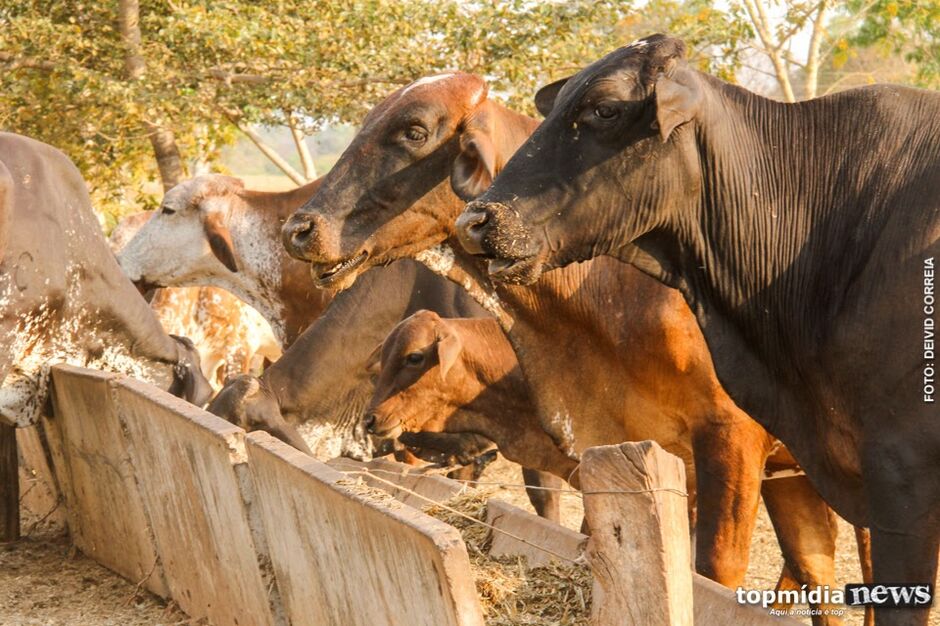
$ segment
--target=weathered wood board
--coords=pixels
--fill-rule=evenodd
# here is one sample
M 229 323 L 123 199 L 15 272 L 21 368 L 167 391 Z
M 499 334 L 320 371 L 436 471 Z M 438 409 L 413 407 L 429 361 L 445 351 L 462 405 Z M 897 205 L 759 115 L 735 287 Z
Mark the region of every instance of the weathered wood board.
M 248 479 L 246 474 L 240 479 L 235 466 L 245 462 L 243 430 L 188 403 L 138 381 L 126 379 L 115 383 L 115 398 L 118 414 L 126 429 L 130 454 L 137 472 L 137 482 L 146 507 L 171 594 L 185 612 L 195 618 L 206 617 L 216 625 L 256 625 L 275 624 L 280 605 L 275 586 L 264 578 L 258 555 L 264 541 L 260 527 L 253 534 L 240 482 Z
M 141 581 L 146 588 L 160 596 L 167 596 L 168 592 L 162 568 L 158 562 L 156 549 L 120 424 L 114 409 L 111 392 L 116 375 L 64 365 L 52 367 L 52 384 L 53 416 L 44 420 L 58 482 L 66 501 L 68 523 L 73 542 L 83 553 L 135 583 Z
M 30 526 L 24 527 L 23 533 L 31 532 L 32 524 L 40 524 L 46 528 L 53 528 L 58 532 L 66 529 L 66 504 L 60 500 L 60 492 L 45 452 L 39 430 L 42 426 L 38 424 L 30 427 L 16 429 L 16 437 L 19 459 L 21 507 L 24 518 L 29 521 Z
M 269 542 L 270 555 L 289 620 L 293 625 L 392 626 L 482 626 L 483 620 L 464 544 L 457 530 L 370 488 L 260 431 L 246 436 L 248 457 Z
M 509 535 L 496 531 L 491 531 L 489 554 L 496 557 L 505 556 L 525 556 L 528 567 L 539 567 L 558 559 L 550 553 L 535 546 L 542 547 L 569 560 L 575 560 L 581 556 L 587 539 L 584 535 L 495 498 L 487 500 L 486 521 L 498 529 L 525 540 L 527 543 L 520 541 Z

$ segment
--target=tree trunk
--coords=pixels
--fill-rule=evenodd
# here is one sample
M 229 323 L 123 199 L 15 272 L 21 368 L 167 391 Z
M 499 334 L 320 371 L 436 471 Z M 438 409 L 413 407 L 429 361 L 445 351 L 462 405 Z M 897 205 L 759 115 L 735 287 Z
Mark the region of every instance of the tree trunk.
M 824 32 L 824 21 L 828 4 L 828 0 L 820 0 L 820 1 L 813 27 L 808 53 L 805 76 L 804 91 L 805 99 L 815 98 L 817 94 L 818 84 L 818 71 L 820 63 L 820 50 Z
M 750 20 L 756 31 L 764 52 L 770 61 L 774 69 L 774 74 L 786 102 L 795 102 L 795 97 L 789 77 L 788 69 L 780 53 L 781 43 L 775 43 L 771 35 L 771 25 L 761 0 L 744 0 L 744 4 Z
M 288 118 L 290 129 L 301 163 L 303 170 L 303 174 L 307 181 L 311 181 L 317 178 L 317 174 L 313 159 L 308 146 L 306 143 L 304 134 L 300 129 L 296 127 L 292 114 L 288 113 Z
M 303 175 L 294 168 L 272 148 L 264 142 L 263 138 L 248 125 L 241 123 L 239 112 L 232 110 L 222 110 L 226 117 L 231 123 L 249 138 L 258 149 L 263 154 L 297 185 L 301 186 L 309 182 Z
M 183 179 L 183 172 L 181 155 L 175 140 L 174 134 L 169 130 L 147 122 L 147 126 L 150 131 L 150 140 L 156 157 L 164 192 L 178 184 Z
M 125 71 L 129 80 L 134 81 L 141 80 L 146 72 L 146 62 L 143 56 L 141 46 L 142 37 L 139 25 L 139 0 L 119 0 L 119 29 L 125 48 Z M 182 158 L 173 133 L 160 122 L 144 121 L 157 162 L 164 190 L 168 190 L 180 182 L 183 176 Z

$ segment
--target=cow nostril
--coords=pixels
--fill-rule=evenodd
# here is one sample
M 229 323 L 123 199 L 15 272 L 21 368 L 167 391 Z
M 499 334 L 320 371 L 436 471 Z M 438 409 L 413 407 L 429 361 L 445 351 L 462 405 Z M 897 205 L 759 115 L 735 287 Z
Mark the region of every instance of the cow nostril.
M 463 247 L 472 254 L 483 254 L 482 243 L 491 222 L 491 215 L 489 210 L 480 205 L 474 206 L 470 205 L 458 218 L 456 224 L 458 239 Z
M 490 221 L 490 214 L 486 212 L 473 213 L 467 221 L 466 226 L 469 230 L 474 231 L 481 229 Z
M 300 253 L 309 243 L 314 231 L 313 219 L 307 215 L 295 215 L 287 222 L 282 230 L 282 240 L 285 247 L 292 253 Z
M 368 413 L 363 419 L 363 424 L 368 432 L 374 434 L 375 430 L 376 419 L 376 415 L 373 413 Z
M 310 220 L 304 220 L 304 221 L 296 225 L 293 230 L 291 236 L 292 241 L 296 243 L 302 243 L 308 240 L 313 232 L 313 222 Z

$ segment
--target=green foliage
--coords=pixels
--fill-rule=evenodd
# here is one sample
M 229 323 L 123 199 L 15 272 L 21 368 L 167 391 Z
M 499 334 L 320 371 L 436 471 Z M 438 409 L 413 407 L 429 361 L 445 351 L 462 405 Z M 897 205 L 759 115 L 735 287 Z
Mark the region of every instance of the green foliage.
M 617 32 L 621 41 L 630 41 L 655 32 L 667 33 L 682 38 L 687 45 L 689 62 L 702 71 L 716 75 L 730 82 L 736 82 L 736 77 L 747 43 L 754 35 L 739 3 L 716 3 L 709 0 L 651 0 L 641 8 L 632 13 L 619 24 Z
M 847 48 L 848 44 L 864 47 L 878 47 L 888 54 L 899 54 L 916 66 L 915 83 L 925 87 L 940 88 L 940 0 L 853 0 L 849 0 L 844 7 L 849 15 L 861 14 L 862 20 L 858 29 L 846 37 L 843 49 Z
M 158 178 L 146 122 L 170 127 L 186 161 L 212 162 L 239 135 L 233 124 L 285 125 L 288 112 L 312 133 L 325 124 L 358 123 L 369 108 L 395 88 L 423 75 L 446 69 L 461 69 L 486 75 L 495 94 L 531 113 L 531 95 L 540 84 L 573 72 L 613 48 L 653 32 L 667 32 L 687 40 L 692 62 L 701 69 L 733 81 L 756 36 L 740 1 L 648 0 L 634 4 L 618 0 L 267 0 L 141 0 L 142 53 L 148 67 L 141 80 L 126 80 L 124 47 L 118 28 L 118 3 L 83 0 L 5 0 L 0 15 L 0 127 L 32 136 L 62 148 L 83 170 L 98 208 L 112 217 L 141 202 L 139 189 Z M 917 67 L 919 82 L 935 86 L 939 72 L 937 0 L 849 0 L 837 9 L 846 26 L 832 43 L 829 57 L 837 61 L 857 46 L 878 46 L 905 54 Z M 778 36 L 806 21 L 816 3 L 810 1 L 778 0 L 785 11 Z M 845 17 L 864 9 L 864 16 L 854 21 Z

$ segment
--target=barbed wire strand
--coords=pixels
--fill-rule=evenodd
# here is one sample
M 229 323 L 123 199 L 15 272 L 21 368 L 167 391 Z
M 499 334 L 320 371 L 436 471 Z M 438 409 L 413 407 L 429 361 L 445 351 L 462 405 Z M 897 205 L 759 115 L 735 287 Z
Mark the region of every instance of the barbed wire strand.
M 366 468 L 361 470 L 353 470 L 346 473 L 382 473 L 395 476 L 412 476 L 416 477 L 429 476 L 441 476 L 458 483 L 493 486 L 511 489 L 551 491 L 569 495 L 581 498 L 585 495 L 614 495 L 621 494 L 632 495 L 659 492 L 671 492 L 683 497 L 688 497 L 687 493 L 679 489 L 667 487 L 659 487 L 636 490 L 608 490 L 580 491 L 568 488 L 560 488 L 536 486 L 530 486 L 514 483 L 508 483 L 450 478 L 441 473 L 421 472 L 397 472 L 375 468 Z
M 577 560 L 573 559 L 500 528 L 486 522 L 477 519 L 472 516 L 408 488 L 375 475 L 370 470 L 351 470 L 343 473 L 347 474 L 359 474 L 371 476 L 372 478 L 395 488 L 466 519 L 471 522 L 507 536 L 515 540 L 563 560 L 572 564 L 580 564 Z

